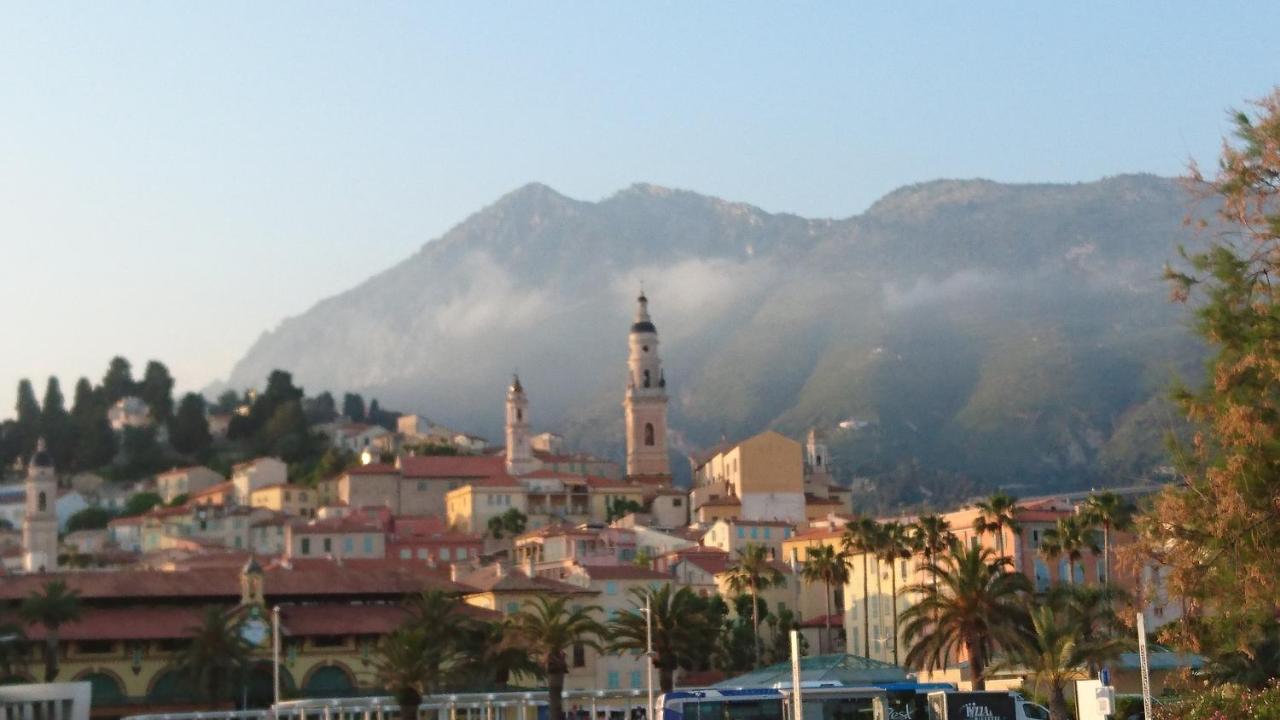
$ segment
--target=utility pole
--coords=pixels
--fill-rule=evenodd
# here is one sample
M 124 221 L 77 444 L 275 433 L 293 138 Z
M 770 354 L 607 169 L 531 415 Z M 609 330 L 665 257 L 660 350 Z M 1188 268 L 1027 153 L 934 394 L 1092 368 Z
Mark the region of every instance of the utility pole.
M 645 603 L 646 631 L 646 656 L 648 661 L 647 668 L 647 697 L 646 720 L 655 720 L 654 673 L 654 656 L 652 638 L 652 623 L 651 592 L 646 597 Z

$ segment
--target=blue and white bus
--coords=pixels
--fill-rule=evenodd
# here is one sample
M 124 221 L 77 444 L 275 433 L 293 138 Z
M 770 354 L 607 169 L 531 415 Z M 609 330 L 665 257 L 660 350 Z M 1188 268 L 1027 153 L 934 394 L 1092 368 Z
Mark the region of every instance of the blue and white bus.
M 927 694 L 936 691 L 955 691 L 951 684 L 904 682 L 852 687 L 820 684 L 813 687 L 802 686 L 803 720 L 922 720 L 927 717 Z M 794 720 L 789 687 L 772 688 L 678 690 L 662 695 L 658 700 L 661 720 Z

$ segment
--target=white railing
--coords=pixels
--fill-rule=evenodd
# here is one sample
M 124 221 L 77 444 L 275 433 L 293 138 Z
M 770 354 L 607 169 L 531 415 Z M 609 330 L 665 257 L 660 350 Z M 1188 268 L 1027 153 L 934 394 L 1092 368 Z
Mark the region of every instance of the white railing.
M 89 720 L 91 689 L 89 682 L 31 684 L 0 686 L 0 720 Z

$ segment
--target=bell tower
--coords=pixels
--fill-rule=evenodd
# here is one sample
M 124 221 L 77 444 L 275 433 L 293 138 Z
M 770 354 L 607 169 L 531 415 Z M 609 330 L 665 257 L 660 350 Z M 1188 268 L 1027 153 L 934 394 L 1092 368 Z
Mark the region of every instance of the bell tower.
M 36 450 L 29 463 L 25 489 L 26 503 L 22 535 L 23 567 L 26 572 L 47 572 L 56 571 L 58 566 L 57 541 L 58 522 L 55 509 L 57 498 L 57 480 L 53 460 L 46 447 L 44 439 L 39 438 Z
M 642 291 L 637 300 L 638 305 L 635 320 L 630 329 L 629 342 L 628 379 L 623 403 L 626 423 L 626 472 L 628 480 L 665 485 L 670 483 L 670 471 L 666 445 L 667 425 L 667 404 L 666 383 L 658 351 L 658 334 L 648 312 L 648 300 Z
M 513 375 L 513 380 L 507 391 L 505 432 L 506 446 L 506 469 L 509 474 L 519 476 L 536 470 L 541 465 L 532 453 L 528 417 L 528 401 L 518 375 Z

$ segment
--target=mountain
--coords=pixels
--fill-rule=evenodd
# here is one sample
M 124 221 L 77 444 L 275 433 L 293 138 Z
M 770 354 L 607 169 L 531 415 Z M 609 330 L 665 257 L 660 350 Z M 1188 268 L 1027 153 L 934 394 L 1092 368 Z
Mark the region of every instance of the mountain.
M 1136 174 L 1071 185 L 1010 185 L 981 180 L 928 182 L 895 190 L 864 213 L 847 219 L 810 219 L 641 183 L 598 202 L 577 201 L 539 184 L 526 185 L 481 210 L 400 263 L 263 334 L 229 375 L 232 387 L 255 387 L 274 368 L 289 369 L 307 389 L 352 390 L 468 430 L 500 438 L 503 387 L 516 367 L 529 392 L 535 428 L 559 430 L 580 448 L 620 457 L 621 401 L 627 329 L 641 283 L 649 295 L 672 393 L 671 426 L 680 451 L 772 427 L 798 437 L 812 424 L 828 428 L 833 454 L 844 475 L 868 477 L 882 504 L 913 504 L 1006 484 L 1030 489 L 1131 482 L 1163 464 L 1159 438 L 1177 422 L 1162 394 L 1174 374 L 1194 375 L 1202 351 L 1188 331 L 1185 309 L 1168 303 L 1160 271 L 1189 233 L 1182 224 L 1189 204 L 1175 180 Z

